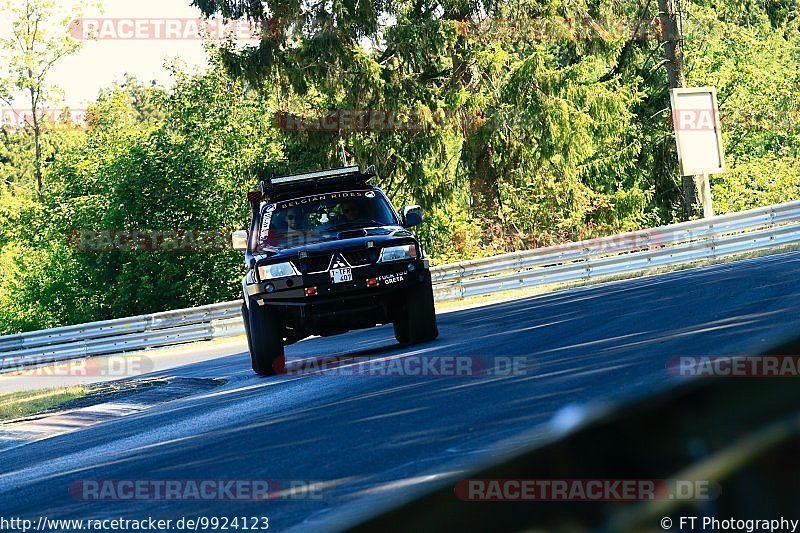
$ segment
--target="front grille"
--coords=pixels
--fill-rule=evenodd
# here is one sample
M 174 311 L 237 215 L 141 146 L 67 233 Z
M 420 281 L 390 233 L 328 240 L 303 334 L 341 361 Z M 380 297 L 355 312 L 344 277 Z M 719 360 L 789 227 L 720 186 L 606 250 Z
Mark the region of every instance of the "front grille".
M 371 250 L 364 250 L 344 252 L 343 251 L 342 255 L 347 262 L 352 266 L 361 266 L 370 264 L 374 262 L 373 255 L 375 255 L 369 251 Z
M 299 261 L 300 270 L 304 273 L 310 273 L 319 272 L 327 270 L 331 260 L 331 254 L 322 254 L 324 255 L 311 256 Z M 305 269 L 302 267 L 305 263 Z

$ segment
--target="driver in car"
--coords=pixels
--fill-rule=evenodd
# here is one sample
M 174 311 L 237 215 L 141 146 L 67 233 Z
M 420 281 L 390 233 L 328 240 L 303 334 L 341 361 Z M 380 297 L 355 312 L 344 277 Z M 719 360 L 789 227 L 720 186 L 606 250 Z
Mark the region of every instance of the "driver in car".
M 356 202 L 351 200 L 347 200 L 340 204 L 341 212 L 344 217 L 344 222 L 352 222 L 361 218 L 360 208 Z
M 296 208 L 291 208 L 287 210 L 285 217 L 287 227 L 285 239 L 288 245 L 294 245 L 303 244 L 305 237 L 305 233 L 303 229 L 303 216 L 301 210 Z

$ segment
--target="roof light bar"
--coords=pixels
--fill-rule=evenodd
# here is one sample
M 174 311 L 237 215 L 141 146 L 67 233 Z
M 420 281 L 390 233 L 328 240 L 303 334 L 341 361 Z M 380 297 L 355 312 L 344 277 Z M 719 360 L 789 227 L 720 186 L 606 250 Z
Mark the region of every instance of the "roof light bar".
M 375 166 L 370 166 L 363 173 L 358 166 L 349 166 L 341 168 L 309 172 L 297 174 L 280 176 L 273 176 L 268 182 L 262 182 L 262 191 L 265 196 L 291 191 L 296 192 L 297 189 L 314 189 L 319 186 L 349 183 L 363 183 L 375 176 Z
M 331 178 L 352 174 L 360 174 L 360 170 L 358 166 L 348 166 L 350 167 L 297 174 L 284 176 L 274 177 L 270 180 L 272 185 L 277 185 L 302 181 L 306 181 Z

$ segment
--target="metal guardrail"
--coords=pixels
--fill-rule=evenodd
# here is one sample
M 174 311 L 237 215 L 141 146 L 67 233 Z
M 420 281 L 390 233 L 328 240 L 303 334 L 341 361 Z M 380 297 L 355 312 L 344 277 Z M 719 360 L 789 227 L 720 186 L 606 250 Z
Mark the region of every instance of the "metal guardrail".
M 747 211 L 583 241 L 444 265 L 432 269 L 435 298 L 440 301 L 553 283 L 584 280 L 713 258 L 800 242 L 800 200 Z M 245 333 L 240 316 L 241 302 L 233 301 L 191 308 L 43 330 L 0 337 L 0 373 L 40 364 L 234 336 Z

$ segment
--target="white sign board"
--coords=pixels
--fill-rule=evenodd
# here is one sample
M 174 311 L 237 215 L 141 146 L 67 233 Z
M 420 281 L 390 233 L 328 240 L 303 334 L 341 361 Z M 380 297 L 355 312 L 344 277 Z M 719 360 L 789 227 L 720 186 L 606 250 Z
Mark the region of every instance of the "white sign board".
M 673 122 L 682 176 L 720 173 L 725 171 L 725 165 L 716 89 L 711 87 L 690 88 L 672 89 L 670 93 Z

